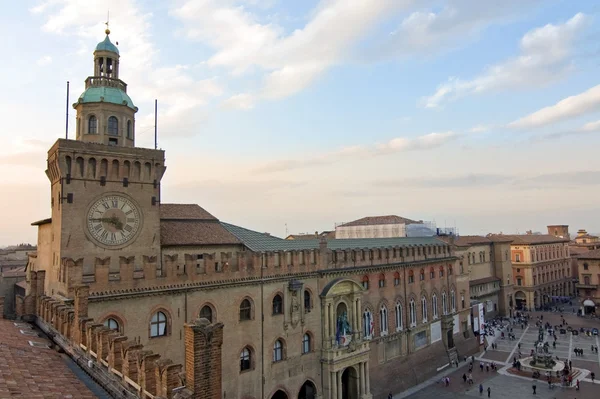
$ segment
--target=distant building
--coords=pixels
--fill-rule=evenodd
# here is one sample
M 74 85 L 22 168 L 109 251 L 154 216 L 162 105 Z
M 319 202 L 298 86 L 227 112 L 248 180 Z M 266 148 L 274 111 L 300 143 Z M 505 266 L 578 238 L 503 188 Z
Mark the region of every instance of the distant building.
M 573 239 L 574 243 L 572 245 L 586 248 L 589 250 L 600 249 L 600 238 L 597 236 L 588 234 L 585 229 L 581 229 L 577 231 L 577 236 Z
M 300 234 L 291 234 L 286 237 L 286 240 L 303 240 L 318 239 L 322 237 L 329 240 L 330 239 L 335 239 L 335 231 L 324 231 L 320 233 L 316 232 L 313 234 L 308 233 Z
M 577 256 L 578 270 L 578 282 L 576 286 L 578 290 L 582 308 L 585 314 L 596 313 L 596 308 L 600 302 L 600 292 L 599 288 L 600 282 L 600 249 L 589 251 L 587 251 Z
M 512 240 L 511 249 L 511 255 L 513 274 L 513 281 L 515 285 L 515 300 L 517 308 L 526 308 L 530 309 L 543 307 L 550 302 L 574 295 L 574 281 L 572 277 L 568 233 L 568 226 L 548 226 L 548 234 L 502 235 L 488 235 L 492 239 L 500 237 Z
M 510 256 L 510 248 L 511 240 L 503 237 L 495 237 L 491 238 L 479 236 L 448 236 L 440 238 L 451 244 L 459 260 L 459 276 L 467 273 L 469 281 L 469 295 L 472 306 L 483 302 L 486 321 L 499 315 L 512 317 L 514 306 L 512 272 L 512 266 Z M 466 294 L 461 292 L 461 296 Z
M 366 217 L 350 222 L 336 225 L 335 232 L 335 239 L 374 238 L 414 237 L 423 237 L 436 235 L 435 224 L 421 220 L 417 221 L 395 215 L 388 215 L 386 216 L 374 216 Z

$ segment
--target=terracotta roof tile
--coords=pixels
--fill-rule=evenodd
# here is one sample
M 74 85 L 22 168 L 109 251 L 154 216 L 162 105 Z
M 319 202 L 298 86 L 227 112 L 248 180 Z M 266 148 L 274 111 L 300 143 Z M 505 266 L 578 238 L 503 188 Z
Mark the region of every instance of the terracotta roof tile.
M 546 234 L 525 234 L 523 235 L 495 235 L 488 237 L 494 239 L 492 238 L 498 237 L 510 239 L 512 240 L 514 245 L 540 244 L 559 243 L 566 243 L 570 241 L 567 239 Z
M 218 220 L 161 220 L 161 245 L 167 246 L 184 245 L 216 245 L 241 244 L 241 241 L 222 226 Z
M 577 258 L 580 259 L 600 259 L 600 249 L 595 249 L 597 250 L 588 251 L 578 255 Z
M 476 236 L 443 236 L 437 237 L 447 243 L 452 243 L 459 247 L 463 247 L 475 245 L 484 245 L 493 243 L 489 238 L 481 236 Z
M 176 220 L 219 220 L 197 204 L 161 204 L 160 209 L 161 215 L 161 219 Z
M 0 320 L 0 358 L 2 362 L 2 369 L 0 381 L 0 398 L 14 397 L 25 398 L 62 398 L 71 397 L 81 399 L 87 399 L 98 398 L 71 370 L 61 354 L 52 349 L 38 348 L 30 346 L 29 341 L 51 344 L 50 340 L 40 337 L 33 337 L 21 334 L 19 330 L 24 328 L 19 328 L 12 322 L 8 320 Z
M 423 223 L 420 221 L 416 221 L 395 215 L 388 215 L 384 216 L 372 216 L 366 217 L 350 222 L 341 225 L 337 227 L 363 226 L 370 225 L 400 224 L 412 224 Z

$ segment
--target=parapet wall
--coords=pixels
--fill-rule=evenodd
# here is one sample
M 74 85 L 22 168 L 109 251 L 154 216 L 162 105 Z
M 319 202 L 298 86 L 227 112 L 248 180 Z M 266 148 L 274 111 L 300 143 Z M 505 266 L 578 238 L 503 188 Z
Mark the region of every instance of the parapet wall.
M 403 263 L 430 261 L 442 261 L 454 262 L 448 247 L 441 244 L 437 246 L 430 246 L 366 249 L 331 250 L 323 247 L 315 250 L 281 251 L 259 253 L 250 251 L 232 252 L 188 253 L 185 248 L 163 250 L 162 262 L 155 256 L 107 258 L 95 258 L 93 274 L 83 274 L 83 259 L 62 258 L 65 271 L 68 290 L 66 297 L 73 298 L 73 286 L 81 284 L 89 284 L 92 295 L 183 284 L 187 285 L 249 279 L 260 277 L 261 271 L 263 276 L 270 276 L 311 273 L 323 270 L 374 266 Z

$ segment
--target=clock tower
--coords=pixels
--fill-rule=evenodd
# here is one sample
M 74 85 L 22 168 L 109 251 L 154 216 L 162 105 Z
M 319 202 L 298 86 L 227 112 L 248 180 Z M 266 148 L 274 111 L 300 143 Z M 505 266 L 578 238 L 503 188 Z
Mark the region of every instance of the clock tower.
M 108 28 L 105 39 L 97 45 L 94 54 L 93 75 L 85 79 L 85 90 L 73 106 L 76 111 L 76 140 L 59 139 L 48 152 L 46 173 L 51 183 L 51 201 L 52 215 L 47 240 L 47 258 L 46 293 L 72 298 L 75 285 L 89 284 L 91 292 L 108 291 L 112 282 L 120 281 L 123 265 L 129 270 L 142 270 L 147 264 L 160 262 L 160 182 L 165 170 L 164 151 L 135 147 L 135 114 L 138 109 L 127 93 L 127 85 L 120 77 L 119 49 L 110 41 Z M 98 278 L 98 267 L 105 271 L 106 278 Z

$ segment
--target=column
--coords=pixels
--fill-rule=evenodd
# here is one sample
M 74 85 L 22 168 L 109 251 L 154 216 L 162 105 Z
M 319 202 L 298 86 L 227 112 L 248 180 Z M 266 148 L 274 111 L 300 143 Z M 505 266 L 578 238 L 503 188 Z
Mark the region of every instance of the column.
M 330 328 L 330 332 L 329 337 L 330 335 L 330 341 L 332 345 L 335 340 L 336 329 L 335 320 L 335 312 L 333 308 L 333 304 L 329 304 L 329 312 Z
M 326 338 L 329 337 L 329 325 L 328 306 L 326 305 L 324 314 L 323 315 L 323 323 L 324 335 L 324 339 L 328 339 Z
M 343 390 L 342 387 L 342 371 L 337 371 L 336 374 L 338 397 L 338 399 L 342 399 Z
M 370 384 L 369 367 L 369 363 L 367 360 L 365 363 L 364 369 L 365 367 L 365 377 L 366 375 L 365 382 L 366 394 L 370 393 Z
M 330 399 L 337 399 L 337 384 L 336 373 L 334 372 L 330 372 L 329 375 L 329 381 Z
M 364 365 L 361 361 L 361 363 L 359 363 L 359 377 L 358 381 L 359 385 L 359 395 L 363 395 L 365 393 L 364 390 Z

